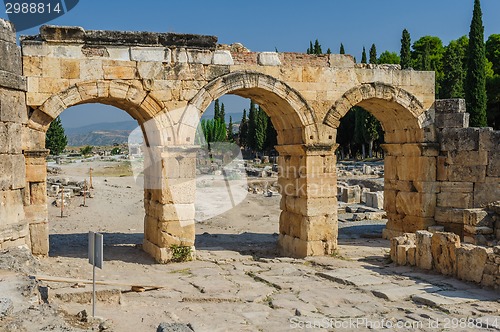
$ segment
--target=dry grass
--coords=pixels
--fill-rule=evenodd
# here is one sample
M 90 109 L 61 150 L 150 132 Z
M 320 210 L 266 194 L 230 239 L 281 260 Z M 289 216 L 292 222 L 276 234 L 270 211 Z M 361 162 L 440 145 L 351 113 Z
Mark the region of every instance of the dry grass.
M 93 175 L 97 177 L 124 177 L 133 176 L 133 172 L 129 161 L 124 161 L 122 162 L 110 162 L 110 164 L 103 167 L 97 168 L 99 169 L 94 170 Z

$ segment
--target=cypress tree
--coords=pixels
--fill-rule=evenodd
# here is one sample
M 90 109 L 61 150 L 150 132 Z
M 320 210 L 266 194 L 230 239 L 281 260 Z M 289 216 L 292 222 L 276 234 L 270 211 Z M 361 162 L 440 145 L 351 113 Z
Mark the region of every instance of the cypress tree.
M 277 133 L 273 125 L 270 117 L 266 117 L 268 118 L 267 127 L 265 150 L 270 151 L 274 149 L 274 148 L 277 144 Z
M 50 154 L 54 155 L 58 155 L 63 152 L 67 144 L 67 138 L 63 127 L 61 121 L 59 117 L 52 121 L 46 134 L 45 148 L 50 150 Z
M 255 139 L 255 146 L 257 151 L 263 151 L 265 147 L 267 130 L 268 118 L 268 117 L 264 110 L 259 106 L 255 116 L 256 120 Z
M 232 116 L 229 117 L 229 122 L 227 131 L 227 135 L 228 141 L 232 142 L 233 140 L 233 127 Z
M 470 27 L 469 37 L 468 60 L 467 72 L 465 84 L 465 91 L 467 111 L 470 115 L 470 125 L 473 127 L 483 127 L 487 125 L 486 110 L 487 103 L 486 86 L 486 76 L 485 69 L 486 63 L 484 37 L 484 28 L 482 22 L 482 14 L 479 0 L 474 0 L 474 6 L 473 15 Z
M 365 47 L 363 47 L 361 62 L 361 63 L 366 64 L 367 62 L 367 57 Z
M 243 111 L 243 116 L 240 124 L 239 131 L 239 142 L 240 146 L 245 147 L 247 147 L 248 127 L 247 112 L 245 108 Z
M 371 48 L 370 49 L 370 54 L 369 63 L 372 64 L 377 64 L 377 53 L 375 44 L 372 44 Z
M 440 97 L 444 99 L 451 98 L 464 98 L 464 90 L 463 85 L 464 75 L 463 66 L 459 47 L 457 43 L 450 43 L 447 48 L 444 55 L 443 64 L 444 77 L 443 80 Z
M 332 53 L 330 48 L 328 48 L 326 54 L 331 54 Z
M 401 45 L 400 58 L 401 68 L 403 69 L 407 69 L 411 67 L 411 49 L 410 51 L 411 43 L 411 39 L 410 34 L 407 29 L 404 29 L 402 33 Z
M 307 54 L 313 54 L 313 49 L 314 51 L 312 41 L 310 41 L 310 44 L 308 49 L 307 50 Z
M 313 54 L 319 55 L 322 54 L 321 44 L 320 46 L 319 42 L 317 38 L 315 41 L 313 52 Z
M 219 115 L 219 119 L 224 123 L 225 123 L 225 108 L 224 103 L 222 103 L 220 109 Z
M 343 43 L 341 43 L 340 48 L 339 54 L 340 53 L 341 54 L 345 54 L 345 51 Z
M 220 100 L 216 99 L 214 105 L 214 119 L 219 119 L 220 117 L 220 106 L 219 101 Z
M 255 138 L 256 134 L 257 118 L 257 111 L 255 105 L 255 103 L 251 99 L 250 106 L 250 107 L 248 115 L 248 129 L 246 143 L 247 141 L 247 146 L 251 149 L 255 151 L 256 149 L 256 142 Z

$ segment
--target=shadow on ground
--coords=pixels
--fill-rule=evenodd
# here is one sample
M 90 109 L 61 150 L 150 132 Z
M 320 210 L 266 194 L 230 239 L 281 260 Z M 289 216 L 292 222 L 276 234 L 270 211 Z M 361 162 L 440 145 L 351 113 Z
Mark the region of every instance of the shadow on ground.
M 104 241 L 104 261 L 111 261 L 116 260 L 125 262 L 145 264 L 154 264 L 154 260 L 146 253 L 141 248 L 143 240 L 143 233 L 102 233 Z M 49 251 L 49 256 L 54 257 L 60 256 L 64 257 L 81 258 L 88 258 L 88 233 L 77 233 L 75 234 L 51 234 L 49 237 L 50 250 Z

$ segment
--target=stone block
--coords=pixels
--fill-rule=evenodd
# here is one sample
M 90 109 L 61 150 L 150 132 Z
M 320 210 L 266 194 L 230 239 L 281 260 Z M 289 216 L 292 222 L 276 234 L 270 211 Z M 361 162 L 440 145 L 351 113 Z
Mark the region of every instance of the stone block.
M 396 209 L 399 214 L 414 216 L 425 217 L 434 217 L 436 204 L 436 194 L 423 194 L 416 192 L 398 192 L 396 199 Z
M 480 128 L 479 140 L 479 149 L 482 151 L 495 151 L 499 152 L 500 148 L 498 142 L 500 142 L 500 131 L 498 130 L 495 131 L 491 128 Z
M 435 220 L 439 223 L 454 223 L 462 225 L 463 224 L 464 216 L 464 210 L 462 209 L 449 208 L 441 207 L 437 206 L 435 212 L 435 217 L 434 215 Z
M 230 51 L 224 50 L 216 50 L 213 55 L 212 64 L 217 65 L 234 65 L 234 62 L 231 54 Z
M 470 151 L 479 149 L 479 135 L 480 131 L 479 128 L 445 128 L 441 133 L 440 137 L 440 141 L 441 151 Z
M 37 224 L 30 224 L 30 228 L 31 250 L 33 255 L 40 255 L 44 256 L 48 255 L 49 249 L 49 232 L 48 223 L 39 223 Z
M 279 54 L 275 52 L 262 52 L 258 54 L 258 64 L 264 66 L 280 66 L 281 62 L 279 58 Z
M 21 76 L 22 74 L 21 56 L 21 52 L 19 48 L 16 43 L 11 43 L 0 41 L 0 59 L 3 59 L 0 63 L 0 70 L 5 71 Z
M 364 195 L 366 195 L 366 205 L 377 209 L 383 209 L 384 203 L 384 192 L 380 191 L 378 192 L 368 192 Z
M 466 107 L 465 100 L 463 99 L 439 99 L 434 101 L 434 108 L 436 113 L 465 113 L 466 111 Z
M 456 275 L 456 269 L 457 265 L 456 258 L 456 249 L 460 247 L 460 238 L 457 234 L 443 232 L 439 232 L 432 235 L 431 246 L 433 261 L 433 265 L 435 270 L 440 273 L 446 275 Z
M 351 186 L 343 189 L 342 194 L 342 202 L 350 204 L 359 204 L 361 200 L 361 190 L 360 186 Z
M 22 140 L 19 138 L 21 137 L 22 125 L 19 123 L 0 123 L 0 154 L 20 154 L 22 151 Z
M 441 192 L 454 193 L 472 193 L 474 189 L 474 183 L 472 182 L 440 182 L 440 186 Z
M 409 265 L 414 266 L 416 265 L 416 246 L 412 246 L 408 248 L 407 255 L 407 261 Z
M 474 203 L 473 207 L 480 208 L 478 207 L 483 207 L 491 203 L 499 200 L 500 194 L 500 177 L 496 178 L 490 178 L 496 180 L 495 182 L 475 183 L 474 190 Z
M 453 165 L 448 165 L 446 170 L 448 180 L 454 182 L 461 182 L 459 181 L 468 182 L 484 182 L 486 175 L 486 165 L 469 166 Z
M 0 190 L 17 189 L 24 188 L 25 184 L 25 163 L 23 155 L 12 155 L 0 154 Z
M 437 195 L 437 205 L 441 207 L 459 208 L 463 209 L 472 208 L 473 206 L 473 193 L 447 192 L 442 192 Z
M 27 114 L 26 102 L 24 93 L 21 91 L 5 90 L 7 89 L 0 88 L 0 121 L 5 122 L 10 122 L 26 124 L 28 119 Z
M 436 113 L 435 124 L 437 128 L 464 128 L 469 127 L 469 123 L 470 113 Z
M 496 151 L 490 151 L 488 154 L 487 176 L 494 177 L 500 177 L 500 152 Z
M 494 222 L 491 216 L 483 209 L 475 208 L 477 209 L 467 209 L 463 211 L 464 224 L 476 227 L 489 227 L 493 228 Z
M 23 205 L 23 198 L 21 190 L 2 190 L 0 193 L 0 226 L 15 224 L 20 222 L 24 220 L 25 216 Z
M 416 266 L 423 269 L 430 270 L 432 269 L 433 263 L 431 245 L 432 233 L 423 230 L 416 232 Z
M 447 155 L 446 162 L 449 165 L 467 166 L 488 165 L 488 151 L 449 151 Z
M 170 51 L 162 47 L 130 47 L 130 58 L 132 61 L 155 62 L 170 62 L 170 58 L 167 59 L 167 55 L 170 55 Z
M 210 65 L 212 61 L 213 56 L 213 52 L 209 50 L 197 50 L 187 49 L 186 52 L 187 58 L 187 62 L 190 63 L 194 63 L 206 65 Z
M 478 234 L 485 235 L 492 234 L 494 233 L 494 229 L 489 227 L 481 226 L 476 226 L 464 225 L 464 231 L 469 234 L 474 235 L 480 235 Z
M 416 181 L 436 181 L 436 157 L 416 157 L 418 156 L 410 157 L 402 156 L 397 158 L 397 175 L 399 180 Z
M 435 222 L 434 218 L 430 217 L 424 217 L 408 215 L 403 218 L 402 224 L 404 233 L 405 232 L 414 232 L 418 230 L 425 230 L 429 228 L 429 226 L 435 225 Z

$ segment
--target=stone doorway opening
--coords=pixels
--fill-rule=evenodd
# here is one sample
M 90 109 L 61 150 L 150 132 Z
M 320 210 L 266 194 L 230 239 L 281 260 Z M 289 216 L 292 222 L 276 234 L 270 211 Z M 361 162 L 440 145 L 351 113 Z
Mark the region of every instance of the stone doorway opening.
M 92 103 L 73 106 L 64 111 L 55 122 L 60 121 L 67 137 L 67 145 L 64 151 L 57 151 L 57 146 L 47 146 L 57 154 L 51 153 L 47 159 L 47 199 L 49 234 L 49 256 L 71 256 L 86 257 L 87 239 L 88 230 L 105 234 L 106 260 L 117 259 L 126 261 L 137 254 L 134 249 L 142 244 L 143 238 L 144 205 L 143 200 L 144 181 L 141 169 L 142 165 L 142 157 L 143 135 L 136 121 L 121 109 L 108 105 Z M 50 128 L 46 136 L 52 135 Z
M 234 95 L 224 95 L 209 105 L 201 118 L 195 142 L 199 147 L 196 163 L 196 191 L 195 206 L 196 236 L 195 247 L 201 255 L 199 249 L 222 250 L 229 250 L 260 257 L 277 256 L 278 225 L 280 212 L 280 197 L 278 185 L 278 175 L 276 143 L 277 135 L 270 118 L 262 107 L 251 100 Z
M 435 141 L 435 134 L 430 115 L 424 109 L 419 101 L 409 93 L 400 88 L 380 83 L 372 83 L 359 86 L 346 92 L 341 99 L 337 101 L 327 114 L 325 124 L 332 126 L 338 130 L 342 119 L 353 107 L 360 107 L 367 111 L 379 121 L 384 134 L 384 143 L 380 145 L 384 151 L 383 156 L 383 187 L 376 191 L 383 190 L 383 197 L 377 197 L 381 194 L 368 194 L 373 197 L 364 197 L 373 205 L 381 205 L 386 214 L 387 222 L 382 234 L 380 234 L 381 229 L 374 229 L 366 228 L 367 232 L 362 231 L 362 235 L 369 238 L 382 236 L 387 239 L 400 234 L 426 228 L 434 224 L 434 215 L 436 203 L 436 194 L 429 190 L 431 182 L 436 180 L 436 157 L 438 153 Z M 339 200 L 347 200 L 355 194 L 347 188 L 339 191 Z M 337 155 L 344 153 L 339 151 Z M 373 245 L 368 242 L 367 246 Z M 374 230 L 377 234 L 372 234 Z

